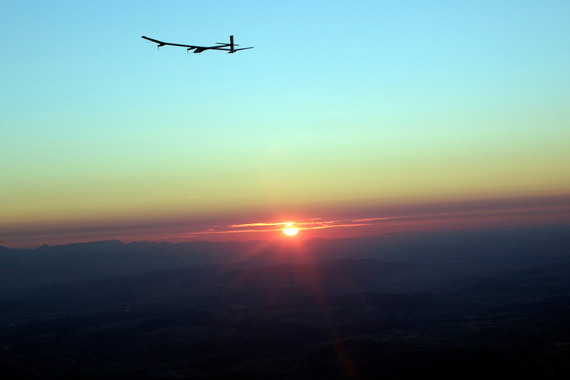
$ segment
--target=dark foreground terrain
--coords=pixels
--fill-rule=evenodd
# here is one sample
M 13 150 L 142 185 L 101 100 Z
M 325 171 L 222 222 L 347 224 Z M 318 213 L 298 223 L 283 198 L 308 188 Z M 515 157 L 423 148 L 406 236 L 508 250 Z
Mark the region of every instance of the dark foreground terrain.
M 430 378 L 491 378 L 521 376 L 540 378 L 570 378 L 570 230 L 567 226 L 474 232 L 426 233 L 387 235 L 377 238 L 309 241 L 287 246 L 273 246 L 263 242 L 173 245 L 166 243 L 135 243 L 105 242 L 25 250 L 1 249 L 0 366 L 9 377 L 110 379 L 233 378 L 333 379 L 382 377 L 387 379 Z

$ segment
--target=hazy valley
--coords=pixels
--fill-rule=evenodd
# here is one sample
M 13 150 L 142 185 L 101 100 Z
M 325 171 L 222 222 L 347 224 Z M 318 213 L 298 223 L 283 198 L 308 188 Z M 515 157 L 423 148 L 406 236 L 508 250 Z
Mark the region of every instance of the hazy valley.
M 413 378 L 424 375 L 445 378 L 530 374 L 562 378 L 570 373 L 570 275 L 569 228 L 555 227 L 468 232 L 394 234 L 373 238 L 305 241 L 292 245 L 262 242 L 236 243 L 123 243 L 112 241 L 25 250 L 2 249 L 2 295 L 0 322 L 1 365 L 15 375 L 27 374 L 38 378 L 88 376 L 92 378 L 230 378 L 235 376 L 289 378 L 365 378 L 380 372 L 387 378 Z

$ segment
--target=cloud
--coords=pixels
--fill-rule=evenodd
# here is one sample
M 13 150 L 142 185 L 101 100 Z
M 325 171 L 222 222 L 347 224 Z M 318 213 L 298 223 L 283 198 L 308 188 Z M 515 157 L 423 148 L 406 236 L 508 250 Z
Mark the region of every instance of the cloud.
M 546 221 L 565 223 L 569 222 L 570 206 L 567 196 L 562 198 L 542 199 L 537 198 L 527 199 L 486 200 L 466 202 L 444 202 L 425 205 L 408 206 L 399 210 L 395 208 L 376 211 L 385 214 L 372 217 L 338 218 L 309 217 L 296 220 L 269 220 L 238 224 L 218 225 L 207 229 L 188 232 L 177 236 L 178 238 L 193 237 L 204 235 L 252 233 L 267 233 L 281 231 L 287 225 L 291 223 L 301 231 L 315 231 L 328 229 L 372 227 L 376 226 L 380 227 L 445 225 L 454 228 L 461 226 L 468 228 L 475 226 L 484 227 L 486 222 L 490 228 L 495 225 L 522 224 L 542 224 Z M 379 228 L 378 232 L 383 233 Z
M 412 230 L 434 230 L 465 229 L 523 225 L 570 224 L 570 195 L 473 200 L 409 204 L 342 208 L 324 207 L 299 212 L 297 217 L 290 215 L 279 219 L 263 214 L 240 214 L 212 216 L 141 218 L 137 220 L 111 220 L 40 223 L 0 224 L 0 246 L 27 247 L 99 240 L 118 239 L 126 242 L 146 240 L 165 240 L 173 242 L 201 240 L 262 240 L 275 238 L 288 223 L 293 223 L 306 238 L 317 237 L 344 237 L 377 235 L 389 232 Z

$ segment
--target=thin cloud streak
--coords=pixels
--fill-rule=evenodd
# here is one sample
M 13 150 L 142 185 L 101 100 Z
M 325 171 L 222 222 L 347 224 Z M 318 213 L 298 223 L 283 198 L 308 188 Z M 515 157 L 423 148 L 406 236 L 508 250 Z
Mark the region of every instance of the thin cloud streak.
M 435 224 L 452 221 L 491 220 L 496 219 L 513 218 L 545 214 L 553 215 L 558 214 L 568 214 L 569 208 L 543 207 L 536 207 L 527 209 L 521 208 L 494 210 L 480 210 L 451 212 L 419 213 L 408 215 L 367 218 L 321 220 L 323 218 L 311 218 L 301 221 L 260 222 L 240 224 L 233 224 L 211 227 L 206 230 L 189 232 L 170 236 L 180 238 L 204 235 L 249 233 L 265 233 L 282 231 L 282 228 L 291 223 L 302 231 L 318 230 L 338 228 L 351 228 L 371 226 L 384 224 L 393 226 L 400 225 L 418 225 Z
M 302 230 L 311 230 L 341 227 L 354 227 L 371 225 L 375 222 L 391 219 L 395 219 L 397 217 L 385 217 L 381 218 L 374 218 L 347 220 L 334 220 L 314 222 L 263 222 L 240 224 L 234 224 L 222 226 L 218 226 L 201 231 L 190 232 L 180 235 L 176 235 L 177 237 L 192 236 L 204 234 L 222 234 L 245 233 L 271 232 L 282 231 L 282 228 L 269 228 L 271 227 L 292 225 Z M 247 227 L 258 227 L 252 229 Z M 321 218 L 312 218 L 316 220 Z M 368 223 L 361 223 L 363 222 L 370 222 Z
M 47 225 L 38 223 L 12 225 L 0 224 L 0 245 L 9 247 L 30 248 L 46 244 L 50 245 L 112 239 L 117 239 L 128 242 L 145 240 L 178 242 L 202 240 L 210 241 L 247 240 L 269 240 L 286 237 L 280 232 L 289 223 L 293 223 L 305 239 L 368 236 L 400 231 L 423 230 L 475 229 L 527 225 L 570 224 L 570 194 L 552 196 L 494 199 L 451 202 L 387 205 L 380 207 L 369 206 L 365 207 L 339 207 L 331 206 L 298 208 L 294 210 L 273 210 L 269 212 L 247 212 L 228 215 L 214 215 L 198 217 L 184 216 L 169 218 L 151 218 L 135 220 L 113 220 L 87 221 L 82 223 L 56 222 Z

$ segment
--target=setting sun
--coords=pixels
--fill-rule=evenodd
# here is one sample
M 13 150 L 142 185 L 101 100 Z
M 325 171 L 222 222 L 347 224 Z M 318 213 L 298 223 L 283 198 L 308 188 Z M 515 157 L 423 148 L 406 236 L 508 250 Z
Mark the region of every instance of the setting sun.
M 292 236 L 298 233 L 298 228 L 295 227 L 294 228 L 292 223 L 287 223 L 285 228 L 283 230 L 284 233 L 289 236 Z

